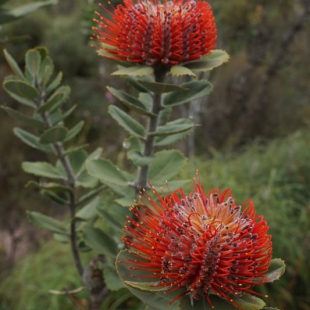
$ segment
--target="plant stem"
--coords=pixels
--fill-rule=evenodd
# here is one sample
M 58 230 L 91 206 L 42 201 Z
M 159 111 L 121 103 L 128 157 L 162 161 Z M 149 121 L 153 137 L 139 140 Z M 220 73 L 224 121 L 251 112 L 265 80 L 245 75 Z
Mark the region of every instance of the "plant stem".
M 152 112 L 153 114 L 150 118 L 148 126 L 147 134 L 144 145 L 143 157 L 149 157 L 153 155 L 154 141 L 154 136 L 148 134 L 156 131 L 158 125 L 159 113 L 162 108 L 162 98 L 161 94 L 153 93 L 153 101 Z M 146 166 L 139 167 L 137 174 L 136 193 L 147 187 L 148 175 L 149 165 L 144 165 Z M 155 82 L 162 83 L 164 82 L 167 71 L 166 67 L 158 66 L 154 68 Z
M 83 267 L 81 262 L 79 253 L 77 245 L 77 239 L 75 225 L 75 221 L 73 221 L 75 216 L 76 204 L 76 179 L 70 163 L 67 157 L 66 157 L 64 148 L 61 142 L 52 143 L 55 150 L 57 158 L 59 159 L 65 171 L 67 176 L 66 185 L 71 189 L 69 193 L 69 204 L 68 204 L 70 215 L 70 239 L 71 249 L 75 265 L 80 276 L 84 275 L 83 274 Z M 53 128 L 53 126 L 49 117 L 48 113 L 45 112 L 41 114 L 42 118 L 45 123 L 47 129 Z M 45 102 L 45 93 L 42 89 L 40 93 L 40 98 L 38 102 L 38 108 Z

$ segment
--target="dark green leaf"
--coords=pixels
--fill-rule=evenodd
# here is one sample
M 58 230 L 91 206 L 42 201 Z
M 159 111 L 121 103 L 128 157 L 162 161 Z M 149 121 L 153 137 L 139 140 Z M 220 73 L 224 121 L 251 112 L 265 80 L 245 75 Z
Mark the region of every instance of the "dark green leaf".
M 145 131 L 143 126 L 129 115 L 117 107 L 110 104 L 109 108 L 109 112 L 114 119 L 126 130 L 130 133 L 136 136 L 143 137 L 145 136 Z
M 157 183 L 162 182 L 163 186 L 166 180 L 170 180 L 178 174 L 186 164 L 186 158 L 179 151 L 175 150 L 169 150 L 167 151 L 163 151 L 155 153 L 155 159 L 151 163 L 149 168 L 149 172 L 148 179 L 152 182 Z
M 13 132 L 14 132 L 15 135 L 25 143 L 30 146 L 34 148 L 38 149 L 44 152 L 50 153 L 54 153 L 54 148 L 50 145 L 43 145 L 39 143 L 39 137 L 36 136 L 22 129 L 18 128 L 14 128 Z
M 177 119 L 177 120 L 170 122 L 167 123 L 163 126 L 158 126 L 158 127 L 155 133 L 149 133 L 149 135 L 158 136 L 165 136 L 172 135 L 184 132 L 185 131 L 187 131 L 193 128 L 194 126 L 193 122 L 189 119 Z
M 87 160 L 86 162 L 86 166 L 89 174 L 99 179 L 100 181 L 109 186 L 111 182 L 112 183 L 122 186 L 127 186 L 128 181 L 125 175 L 119 168 L 114 165 L 109 161 L 105 159 L 96 159 L 94 160 Z
M 47 111 L 52 111 L 57 108 L 61 106 L 68 98 L 70 94 L 70 87 L 66 86 L 61 86 L 53 93 L 43 105 L 38 108 L 38 113 L 43 113 Z
M 147 115 L 151 116 L 153 114 L 148 110 L 147 110 L 145 106 L 141 101 L 134 97 L 124 92 L 120 91 L 117 90 L 111 87 L 107 87 L 108 90 L 116 97 L 126 106 L 131 109 L 143 115 Z
M 209 54 L 204 56 L 200 59 L 190 62 L 183 64 L 183 66 L 195 72 L 200 72 L 209 71 L 216 67 L 220 66 L 224 63 L 228 62 L 229 58 L 229 56 L 225 51 L 221 50 L 214 50 Z
M 60 179 L 64 179 L 63 175 L 59 173 L 59 171 L 53 166 L 49 163 L 45 162 L 23 162 L 22 167 L 23 170 L 28 173 L 36 175 L 41 177 L 52 178 Z
M 74 105 L 65 112 L 63 114 L 59 109 L 54 111 L 50 115 L 51 120 L 52 124 L 52 125 L 56 125 L 70 115 L 75 110 L 76 106 L 77 105 Z
M 83 128 L 84 124 L 84 121 L 83 120 L 78 123 L 72 128 L 68 131 L 66 138 L 65 137 L 64 142 L 70 141 L 72 139 L 77 135 L 80 133 Z
M 19 102 L 23 104 L 31 107 L 36 108 L 36 105 L 34 101 L 38 96 L 39 94 L 37 89 L 25 82 L 21 80 L 8 80 L 6 79 L 3 84 L 4 89 L 10 94 L 10 96 Z
M 62 184 L 60 184 L 52 182 L 44 182 L 40 183 L 33 181 L 29 181 L 26 185 L 27 188 L 35 188 L 46 189 L 55 192 L 66 192 L 71 191 L 71 188 Z
M 59 72 L 57 76 L 55 78 L 46 89 L 46 92 L 48 96 L 52 91 L 53 91 L 60 85 L 62 78 L 63 75 L 62 72 Z
M 169 84 L 154 82 L 145 81 L 141 80 L 137 80 L 137 82 L 147 89 L 149 91 L 153 92 L 157 94 L 161 94 L 163 93 L 181 90 L 183 90 L 185 89 L 181 87 L 173 84 Z
M 203 97 L 207 95 L 211 92 L 212 88 L 212 87 L 211 83 L 205 80 L 200 80 L 198 81 L 193 81 L 182 84 L 183 85 L 180 86 L 189 90 L 182 90 L 169 93 L 164 95 L 164 105 L 167 106 L 174 106 L 186 103 L 199 98 Z
M 85 150 L 81 149 L 82 150 L 77 150 L 69 153 L 68 158 L 72 169 L 74 174 L 77 176 L 84 170 L 85 170 L 85 165 L 84 165 L 87 158 L 87 153 Z
M 101 230 L 88 225 L 84 228 L 83 238 L 87 245 L 91 247 L 96 253 L 102 254 L 114 260 L 117 254 L 118 250 L 116 242 L 107 234 Z
M 153 98 L 151 94 L 147 93 L 141 93 L 143 92 L 139 93 L 139 97 L 138 98 L 140 102 L 144 105 L 145 110 L 150 111 L 152 110 L 153 102 Z M 149 114 L 152 115 L 152 113 Z
M 132 198 L 128 197 L 126 197 L 120 198 L 115 200 L 116 203 L 123 207 L 129 207 L 133 205 L 134 201 L 134 197 L 135 195 L 133 191 L 133 195 L 134 194 Z
M 53 201 L 60 205 L 68 205 L 69 203 L 69 198 L 68 193 L 64 192 L 56 192 L 52 190 L 45 189 L 41 189 L 40 194 L 47 197 Z
M 42 134 L 39 140 L 39 143 L 46 144 L 56 143 L 57 142 L 62 141 L 64 140 L 66 136 L 68 131 L 65 127 L 61 126 L 56 126 L 49 129 Z
M 12 56 L 8 53 L 6 49 L 4 49 L 4 55 L 7 62 L 12 70 L 19 78 L 24 79 L 24 75 L 19 67 L 17 63 Z
M 33 225 L 37 226 L 55 233 L 64 234 L 68 234 L 65 223 L 61 222 L 50 217 L 37 212 L 29 212 L 28 210 L 27 214 L 30 221 Z
M 10 108 L 11 107 L 2 106 L 2 110 L 3 109 L 11 116 L 18 120 L 36 128 L 43 129 L 44 127 L 44 123 L 40 121 L 33 118 L 31 118 L 15 110 Z

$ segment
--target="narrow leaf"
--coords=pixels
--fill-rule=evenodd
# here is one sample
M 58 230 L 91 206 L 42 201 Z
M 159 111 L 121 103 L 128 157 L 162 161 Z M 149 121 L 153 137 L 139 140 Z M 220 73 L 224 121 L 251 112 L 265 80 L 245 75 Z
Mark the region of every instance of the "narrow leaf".
M 26 75 L 28 82 L 32 84 L 34 86 L 38 84 L 39 80 L 39 75 L 41 60 L 41 56 L 39 52 L 35 49 L 31 49 L 26 52 L 25 59 Z
M 127 94 L 127 93 L 120 91 L 117 90 L 111 87 L 107 87 L 108 90 L 116 97 L 126 106 L 131 109 L 143 115 L 152 115 L 152 113 L 148 110 L 146 108 L 144 104 L 139 100 L 132 96 Z
M 58 1 L 56 0 L 48 0 L 44 1 L 41 1 L 27 4 L 23 5 L 11 10 L 10 13 L 15 17 L 21 17 L 29 14 L 33 12 L 42 7 L 49 5 L 53 5 L 57 4 Z
M 39 143 L 46 144 L 55 143 L 64 140 L 66 136 L 68 131 L 65 127 L 61 126 L 56 126 L 49 129 L 42 134 L 39 140 Z
M 189 119 L 177 119 L 177 120 L 170 122 L 163 126 L 158 126 L 157 131 L 153 133 L 154 132 L 149 133 L 149 135 L 156 136 L 165 136 L 177 134 L 182 132 L 187 131 L 193 128 L 194 126 L 193 122 Z
M 116 71 L 111 74 L 111 75 L 130 76 L 144 76 L 153 74 L 154 70 L 151 66 L 133 66 L 135 67 L 131 67 L 125 68 L 123 67 Z
M 188 75 L 192 77 L 196 78 L 196 76 L 194 72 L 193 72 L 189 69 L 185 67 L 178 65 L 171 67 L 170 74 L 173 76 L 183 76 Z
M 63 76 L 62 72 L 59 72 L 57 76 L 55 78 L 46 89 L 46 91 L 47 95 L 48 95 L 57 88 L 60 84 Z
M 160 83 L 154 82 L 145 81 L 141 80 L 137 80 L 137 82 L 147 89 L 147 90 L 155 93 L 158 94 L 180 90 L 184 90 L 185 89 L 181 87 L 173 84 Z
M 189 90 L 182 90 L 169 93 L 164 95 L 164 105 L 167 106 L 174 106 L 186 103 L 199 98 L 203 97 L 207 95 L 211 92 L 212 88 L 212 87 L 211 83 L 205 80 L 199 80 L 197 81 L 193 81 L 182 84 L 181 87 L 188 89 Z
M 112 105 L 110 106 L 109 107 L 109 112 L 114 119 L 126 130 L 130 133 L 136 136 L 141 137 L 143 138 L 145 135 L 145 131 L 143 126 L 129 115 L 117 107 Z
M 66 138 L 65 137 L 64 142 L 70 141 L 72 139 L 77 135 L 80 133 L 83 128 L 84 124 L 84 121 L 83 120 L 78 123 L 72 128 L 68 131 Z
M 53 178 L 60 179 L 64 179 L 63 175 L 59 173 L 59 171 L 49 163 L 45 162 L 23 162 L 22 167 L 23 170 L 28 173 L 36 175 L 42 177 Z
M 6 49 L 4 49 L 4 55 L 7 62 L 12 70 L 19 78 L 24 79 L 24 75 L 19 67 L 17 63 L 12 56 L 8 53 Z
M 29 212 L 28 210 L 27 214 L 29 219 L 32 224 L 39 227 L 55 233 L 64 234 L 68 234 L 68 232 L 64 223 L 54 219 L 50 217 L 37 212 Z
M 187 131 L 183 131 L 183 132 L 168 136 L 159 136 L 155 137 L 154 145 L 157 146 L 170 146 L 177 142 L 178 141 L 184 138 L 192 132 L 189 130 Z
M 232 299 L 236 304 L 240 306 L 241 309 L 246 310 L 260 310 L 266 305 L 264 301 L 261 299 L 249 294 L 243 294 L 242 297 L 232 297 Z

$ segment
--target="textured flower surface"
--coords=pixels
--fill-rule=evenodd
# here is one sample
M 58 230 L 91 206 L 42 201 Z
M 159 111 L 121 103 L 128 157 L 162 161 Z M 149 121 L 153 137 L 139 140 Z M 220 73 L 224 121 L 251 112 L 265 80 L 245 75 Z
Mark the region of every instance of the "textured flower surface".
M 99 43 L 98 48 L 99 55 L 116 60 L 132 62 L 150 65 L 162 64 L 167 65 L 174 65 L 198 59 L 207 54 L 216 47 L 217 34 L 214 17 L 210 5 L 206 2 L 199 0 L 186 0 L 166 1 L 162 2 L 158 0 L 124 0 L 124 4 L 117 6 L 113 13 L 107 12 L 112 16 L 111 20 L 97 12 L 99 19 L 95 21 L 97 25 L 94 29 L 95 34 L 94 39 Z
M 231 298 L 240 297 L 245 293 L 253 293 L 251 286 L 263 285 L 267 280 L 264 274 L 268 271 L 272 255 L 272 248 L 271 235 L 267 234 L 268 226 L 262 215 L 256 216 L 253 203 L 250 199 L 241 205 L 235 203 L 231 190 L 225 190 L 221 193 L 215 188 L 206 195 L 200 183 L 197 174 L 194 191 L 187 195 L 180 189 L 163 198 L 152 188 L 158 202 L 150 198 L 145 192 L 140 196 L 140 200 L 137 206 L 130 208 L 134 217 L 128 217 L 128 223 L 124 228 L 126 235 L 122 238 L 134 257 L 125 262 L 132 271 L 145 271 L 144 275 L 137 276 L 148 281 L 153 278 L 158 287 L 166 287 L 168 293 L 180 290 L 180 294 L 171 302 L 189 293 L 194 299 L 206 298 L 211 305 L 209 294 L 213 293 L 230 302 L 237 308 L 242 309 Z

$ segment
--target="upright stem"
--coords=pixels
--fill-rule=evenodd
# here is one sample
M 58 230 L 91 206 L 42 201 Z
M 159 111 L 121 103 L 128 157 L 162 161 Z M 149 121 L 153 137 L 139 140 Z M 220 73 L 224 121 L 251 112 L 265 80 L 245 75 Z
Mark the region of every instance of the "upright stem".
M 154 136 L 148 134 L 156 131 L 158 124 L 159 113 L 162 107 L 162 98 L 161 94 L 153 93 L 153 104 L 152 111 L 153 115 L 150 118 L 148 126 L 147 134 L 144 145 L 143 157 L 148 157 L 153 154 L 154 140 Z M 149 165 L 146 165 L 138 168 L 137 177 L 136 190 L 138 192 L 147 186 Z M 154 68 L 155 82 L 162 83 L 164 82 L 167 71 L 166 67 L 159 66 Z
M 57 157 L 60 161 L 65 171 L 67 176 L 67 181 L 66 179 L 67 184 L 70 188 L 69 197 L 69 204 L 68 204 L 70 215 L 71 222 L 70 225 L 70 239 L 71 249 L 75 265 L 80 276 L 84 275 L 83 274 L 83 267 L 81 262 L 79 253 L 77 245 L 77 239 L 75 225 L 75 221 L 73 221 L 75 215 L 76 205 L 76 181 L 75 176 L 70 163 L 67 157 L 66 157 L 64 148 L 62 142 L 57 142 L 53 144 Z M 52 128 L 52 124 L 48 114 L 46 112 L 41 114 L 44 121 L 47 129 Z M 44 103 L 45 99 L 45 93 L 42 89 L 38 103 L 38 108 Z

